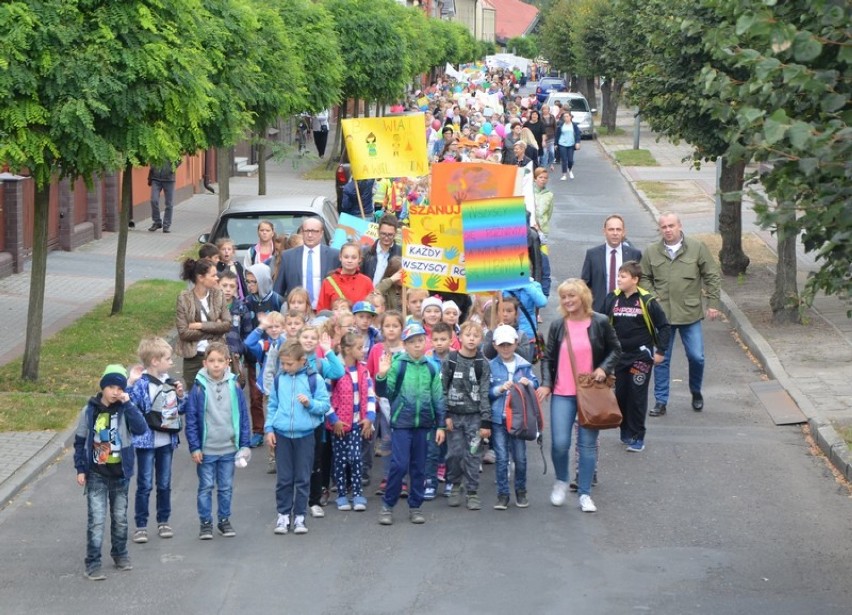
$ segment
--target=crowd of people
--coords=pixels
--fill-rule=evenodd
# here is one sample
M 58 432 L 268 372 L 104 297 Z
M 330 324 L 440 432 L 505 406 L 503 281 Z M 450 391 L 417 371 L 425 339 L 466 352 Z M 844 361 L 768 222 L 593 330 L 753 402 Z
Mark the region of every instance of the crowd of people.
M 482 464 L 495 463 L 496 510 L 528 507 L 526 443 L 510 419 L 516 394 L 550 406 L 551 455 L 556 477 L 549 498 L 554 507 L 564 505 L 569 491 L 576 492 L 580 511 L 596 512 L 591 493 L 596 480 L 598 431 L 578 425 L 576 372 L 600 381 L 616 375 L 616 396 L 622 411 L 621 440 L 629 452 L 643 451 L 651 370 L 657 370 L 655 417 L 666 413 L 673 332 L 680 331 L 689 359 L 693 410 L 703 410 L 702 291 L 707 293 L 712 319 L 718 306 L 718 272 L 704 245 L 686 237 L 674 213 L 659 217 L 662 239 L 643 253 L 626 243 L 623 218 L 615 214 L 604 221 L 605 245 L 588 251 L 581 276 L 558 284 L 559 314 L 543 334 L 538 311 L 547 304 L 551 286 L 546 244 L 554 198 L 546 186 L 553 163 L 547 144 L 562 149 L 561 128 L 571 117 L 514 103 L 502 92 L 510 127 L 511 164 L 530 164 L 534 183 L 528 240 L 533 276 L 515 288 L 492 294 L 437 293 L 404 287 L 400 245 L 396 241 L 403 206 L 391 197 L 398 179 L 377 182 L 378 239 L 369 248 L 350 241 L 337 250 L 322 243 L 322 220 L 309 217 L 293 235 L 279 238 L 268 220 L 258 223 L 258 241 L 240 262 L 229 238 L 201 247 L 198 258 L 184 261 L 181 276 L 189 285 L 176 301 L 176 348 L 160 337 L 140 341 L 138 367 L 108 366 L 77 427 L 74 461 L 78 483 L 86 488 L 89 511 L 85 576 L 103 580 L 101 548 L 109 508 L 113 561 L 119 571 L 132 568 L 126 542 L 147 543 L 150 493 L 156 492 L 156 535 L 172 538 L 170 492 L 172 458 L 182 431 L 198 476 L 197 507 L 200 540 L 237 535 L 231 519 L 234 472 L 263 450 L 268 473 L 275 475 L 275 534 L 307 534 L 309 518 L 323 517 L 329 505 L 341 511 L 366 511 L 374 461 L 378 459 L 379 524 L 392 525 L 398 499 L 407 498 L 409 521 L 424 524 L 423 503 L 444 494 L 450 507 L 483 508 L 479 487 Z M 499 132 L 483 112 L 440 104 L 442 146 L 433 140 L 435 163 L 443 162 L 456 143 L 461 159 L 484 147 L 487 158 L 504 149 L 474 140 L 466 155 L 465 130 Z M 427 178 L 399 191 L 410 202 L 429 198 Z M 134 463 L 138 466 L 132 535 L 127 520 L 128 494 Z M 183 359 L 183 381 L 171 379 L 174 353 Z M 569 453 L 573 438 L 577 457 L 575 476 L 569 477 Z M 548 138 L 546 118 L 562 118 Z M 525 130 L 534 141 L 518 148 Z M 501 90 L 496 77 L 484 91 Z M 541 152 L 532 164 L 529 147 Z

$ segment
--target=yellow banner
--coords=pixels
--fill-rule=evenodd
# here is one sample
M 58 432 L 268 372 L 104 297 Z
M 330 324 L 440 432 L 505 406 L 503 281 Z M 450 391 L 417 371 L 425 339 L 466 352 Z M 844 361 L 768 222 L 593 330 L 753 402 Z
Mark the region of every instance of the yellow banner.
M 404 272 L 403 283 L 406 287 L 424 289 L 443 292 L 465 292 L 466 288 L 464 263 L 461 207 L 454 203 L 443 207 L 427 205 L 409 207 L 410 228 L 403 228 L 402 267 Z
M 352 176 L 357 179 L 363 179 L 393 177 L 417 177 L 429 174 L 424 113 L 388 117 L 343 119 L 342 124 L 343 132 L 351 167 Z

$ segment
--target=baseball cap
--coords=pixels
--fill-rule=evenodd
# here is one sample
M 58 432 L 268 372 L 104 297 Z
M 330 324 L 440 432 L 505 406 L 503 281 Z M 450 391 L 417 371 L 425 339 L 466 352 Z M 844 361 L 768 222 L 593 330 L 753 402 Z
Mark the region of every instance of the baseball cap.
M 426 335 L 426 332 L 422 325 L 418 323 L 412 323 L 405 327 L 402 332 L 401 337 L 402 341 L 407 341 L 412 338 L 419 335 Z
M 492 338 L 495 345 L 498 345 L 506 343 L 514 343 L 517 341 L 518 337 L 517 331 L 510 325 L 502 324 L 495 329 Z
M 352 311 L 353 314 L 362 313 L 369 313 L 373 315 L 378 314 L 375 308 L 369 301 L 359 301 L 354 304 Z

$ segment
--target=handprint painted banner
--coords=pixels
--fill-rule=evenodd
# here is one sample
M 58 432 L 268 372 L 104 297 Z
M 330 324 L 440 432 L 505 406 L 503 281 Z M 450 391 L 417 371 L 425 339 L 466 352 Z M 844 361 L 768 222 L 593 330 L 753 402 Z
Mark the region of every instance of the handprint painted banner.
M 427 146 L 424 125 L 424 113 L 374 118 L 342 119 L 343 132 L 351 167 L 352 176 L 357 179 L 397 177 L 416 177 L 428 175 Z
M 465 256 L 466 292 L 496 291 L 516 288 L 528 282 L 531 270 L 527 249 L 527 232 L 525 203 L 522 196 L 465 201 L 461 207 Z
M 501 197 L 509 197 L 515 194 L 515 187 L 517 175 L 517 167 L 513 165 L 502 165 L 490 163 L 444 163 L 433 165 L 431 171 L 431 189 L 429 201 L 433 205 L 440 207 L 449 207 L 461 201 L 474 200 Z
M 432 204 L 424 206 L 409 206 L 410 228 L 403 228 L 403 243 L 402 266 L 404 272 L 403 283 L 406 287 L 424 289 L 442 292 L 465 292 L 465 273 L 463 249 L 462 222 L 459 205 L 453 204 L 448 207 L 439 207 Z

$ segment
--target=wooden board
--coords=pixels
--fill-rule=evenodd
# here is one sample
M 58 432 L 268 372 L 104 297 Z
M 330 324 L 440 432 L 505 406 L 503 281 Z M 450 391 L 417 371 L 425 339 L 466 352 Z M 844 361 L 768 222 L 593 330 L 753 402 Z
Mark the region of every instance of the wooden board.
M 805 423 L 807 419 L 787 391 L 775 380 L 753 383 L 749 385 L 776 425 L 787 425 Z

